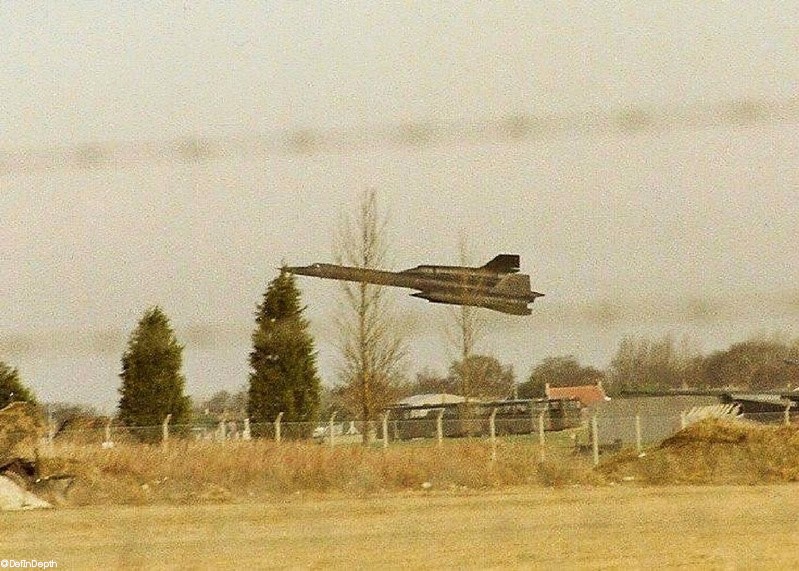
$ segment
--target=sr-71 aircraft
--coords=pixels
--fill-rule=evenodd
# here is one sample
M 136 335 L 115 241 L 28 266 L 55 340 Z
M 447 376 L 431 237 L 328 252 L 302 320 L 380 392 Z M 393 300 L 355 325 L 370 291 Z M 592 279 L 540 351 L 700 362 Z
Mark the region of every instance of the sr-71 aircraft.
M 545 294 L 531 291 L 529 275 L 519 274 L 520 255 L 501 254 L 481 267 L 423 265 L 397 272 L 318 263 L 309 266 L 284 268 L 290 273 L 330 279 L 399 287 L 419 290 L 411 295 L 435 303 L 474 306 L 514 315 L 531 315 L 528 304 Z

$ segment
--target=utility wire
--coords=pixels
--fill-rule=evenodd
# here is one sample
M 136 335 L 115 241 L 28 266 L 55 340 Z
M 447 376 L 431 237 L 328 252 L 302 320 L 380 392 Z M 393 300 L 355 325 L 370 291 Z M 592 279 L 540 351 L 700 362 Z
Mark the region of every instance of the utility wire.
M 149 163 L 197 163 L 234 158 L 303 155 L 330 153 L 347 154 L 372 150 L 484 144 L 494 142 L 516 143 L 576 136 L 582 138 L 599 135 L 636 136 L 648 134 L 657 135 L 672 131 L 718 128 L 744 128 L 764 124 L 785 124 L 799 122 L 799 97 L 775 101 L 746 99 L 726 101 L 718 104 L 668 108 L 628 107 L 607 113 L 591 112 L 540 115 L 520 113 L 468 123 L 439 124 L 432 122 L 412 122 L 361 129 L 275 131 L 226 137 L 186 137 L 177 139 L 130 142 L 102 142 L 40 148 L 0 150 L 0 175 L 69 170 L 127 168 Z

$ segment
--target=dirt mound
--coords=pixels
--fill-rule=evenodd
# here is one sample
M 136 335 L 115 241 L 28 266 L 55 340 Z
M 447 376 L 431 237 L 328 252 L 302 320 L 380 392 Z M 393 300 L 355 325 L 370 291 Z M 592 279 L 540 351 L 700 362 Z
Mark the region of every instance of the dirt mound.
M 599 465 L 598 470 L 614 481 L 632 481 L 650 484 L 752 484 L 799 481 L 799 426 L 774 426 L 724 419 L 706 419 L 693 424 L 665 440 L 657 447 L 647 451 L 644 456 L 638 457 L 633 450 L 625 450 Z
M 736 421 L 732 422 L 713 418 L 700 421 L 690 425 L 662 442 L 661 448 L 676 448 L 701 442 L 722 443 L 741 443 L 754 437 L 759 432 L 769 427 L 754 425 Z

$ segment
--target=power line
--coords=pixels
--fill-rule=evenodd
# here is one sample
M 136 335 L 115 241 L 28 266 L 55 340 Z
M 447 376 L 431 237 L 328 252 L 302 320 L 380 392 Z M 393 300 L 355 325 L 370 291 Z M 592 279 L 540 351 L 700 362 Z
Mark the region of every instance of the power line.
M 318 130 L 304 129 L 225 137 L 185 137 L 177 139 L 130 142 L 102 142 L 28 149 L 0 150 L 0 175 L 67 170 L 126 168 L 149 163 L 197 163 L 234 158 L 303 155 L 330 153 L 347 154 L 367 150 L 433 147 L 497 142 L 516 143 L 573 136 L 582 137 L 601 135 L 632 136 L 646 134 L 657 135 L 671 131 L 718 128 L 744 128 L 762 124 L 781 124 L 799 122 L 799 96 L 777 101 L 745 99 L 727 101 L 712 105 L 655 108 L 630 106 L 610 112 L 586 112 L 536 115 L 521 113 L 467 123 L 408 122 L 371 128 Z

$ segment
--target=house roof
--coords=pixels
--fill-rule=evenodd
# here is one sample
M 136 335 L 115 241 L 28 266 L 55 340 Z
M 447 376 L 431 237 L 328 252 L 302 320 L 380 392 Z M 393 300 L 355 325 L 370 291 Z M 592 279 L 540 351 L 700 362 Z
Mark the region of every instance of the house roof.
M 611 399 L 605 393 L 601 383 L 595 385 L 588 385 L 564 387 L 554 387 L 546 386 L 546 396 L 550 399 L 578 398 L 583 406 L 588 406 Z

